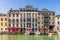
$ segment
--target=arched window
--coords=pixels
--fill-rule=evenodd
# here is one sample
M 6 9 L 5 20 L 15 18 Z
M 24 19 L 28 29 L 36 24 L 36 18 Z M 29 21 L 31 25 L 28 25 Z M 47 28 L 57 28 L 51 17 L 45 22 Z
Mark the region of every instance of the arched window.
M 13 14 L 13 17 L 15 17 L 15 14 Z
M 20 22 L 18 21 L 20 20 L 16 19 L 16 23 Z
M 18 27 L 18 24 L 15 25 Z
M 18 14 L 15 15 L 18 17 Z
M 9 24 L 9 27 L 11 27 L 11 24 Z
M 9 19 L 8 22 L 11 23 L 11 19 Z
M 3 21 L 3 18 L 1 18 L 1 21 Z
M 16 20 L 12 19 L 12 22 L 15 23 L 15 21 Z
M 22 18 L 20 18 L 20 22 L 22 22 Z

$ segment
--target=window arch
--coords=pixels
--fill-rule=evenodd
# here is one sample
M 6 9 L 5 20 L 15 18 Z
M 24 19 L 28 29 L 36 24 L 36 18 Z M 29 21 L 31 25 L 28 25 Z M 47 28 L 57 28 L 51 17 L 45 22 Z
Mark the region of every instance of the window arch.
M 12 19 L 12 22 L 15 23 L 15 19 Z
M 11 19 L 9 19 L 8 22 L 11 23 Z
M 16 23 L 20 22 L 19 21 L 19 19 L 16 19 Z

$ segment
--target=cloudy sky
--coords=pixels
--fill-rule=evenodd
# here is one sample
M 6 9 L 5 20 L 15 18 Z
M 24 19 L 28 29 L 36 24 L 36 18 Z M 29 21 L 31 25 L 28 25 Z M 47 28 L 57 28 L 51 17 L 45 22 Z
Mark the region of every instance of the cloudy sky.
M 38 8 L 40 10 L 43 8 L 48 8 L 46 9 L 52 10 L 56 12 L 56 14 L 60 14 L 60 0 L 0 0 L 0 13 L 7 13 L 8 12 L 10 8 L 17 9 L 22 8 L 29 4 L 33 6 L 34 7 Z

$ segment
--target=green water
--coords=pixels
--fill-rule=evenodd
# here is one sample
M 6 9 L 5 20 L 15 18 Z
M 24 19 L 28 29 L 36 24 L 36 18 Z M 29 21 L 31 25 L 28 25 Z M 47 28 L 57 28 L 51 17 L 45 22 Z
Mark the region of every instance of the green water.
M 57 37 L 58 36 L 51 36 L 51 37 L 47 35 L 0 35 L 0 40 L 58 40 Z

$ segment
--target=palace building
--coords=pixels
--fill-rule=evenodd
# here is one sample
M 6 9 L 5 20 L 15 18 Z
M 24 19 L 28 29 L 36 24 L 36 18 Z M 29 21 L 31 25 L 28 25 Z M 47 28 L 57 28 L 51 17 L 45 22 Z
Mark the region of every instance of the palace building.
M 18 10 L 14 10 L 11 8 L 8 13 L 7 15 L 8 17 L 8 29 L 11 30 L 18 30 L 23 31 L 27 30 L 36 32 L 37 31 L 41 31 L 43 28 L 43 32 L 47 32 L 50 30 L 53 31 L 53 29 L 55 25 L 54 22 L 55 22 L 54 18 L 55 20 L 55 12 L 53 11 L 51 11 L 47 9 L 43 8 L 42 10 L 38 10 L 38 8 L 35 8 L 30 5 L 28 5 L 23 8 L 19 8 Z M 44 31 L 44 30 L 45 30 L 46 31 Z

